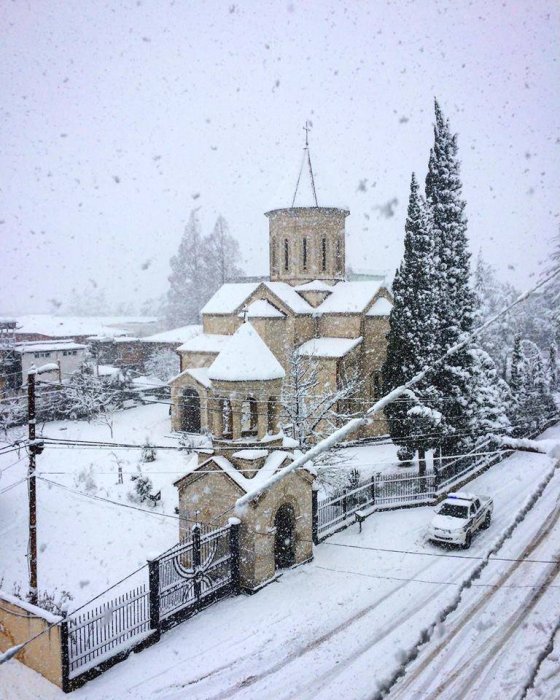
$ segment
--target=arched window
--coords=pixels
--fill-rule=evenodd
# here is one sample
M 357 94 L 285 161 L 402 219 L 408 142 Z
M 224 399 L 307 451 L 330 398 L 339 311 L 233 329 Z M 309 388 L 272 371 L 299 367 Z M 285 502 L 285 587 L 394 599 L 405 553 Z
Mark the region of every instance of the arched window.
M 289 266 L 289 243 L 288 239 L 284 239 L 284 270 L 288 272 Z
M 327 267 L 327 241 L 326 237 L 322 237 L 321 244 L 321 267 L 322 271 L 326 271 Z
M 302 268 L 303 270 L 307 270 L 308 258 L 308 242 L 306 237 L 304 237 L 302 241 Z
M 193 388 L 186 388 L 183 392 L 182 399 L 181 422 L 181 430 L 185 432 L 199 433 L 201 428 L 200 398 L 198 392 Z
M 222 433 L 222 436 L 226 437 L 230 437 L 232 434 L 232 408 L 231 403 L 229 399 L 225 398 L 221 400 Z
M 242 436 L 255 435 L 257 432 L 258 421 L 257 402 L 254 397 L 248 397 L 241 405 L 241 430 Z
M 269 434 L 274 434 L 276 431 L 276 398 L 273 396 L 269 397 L 267 407 L 267 430 Z

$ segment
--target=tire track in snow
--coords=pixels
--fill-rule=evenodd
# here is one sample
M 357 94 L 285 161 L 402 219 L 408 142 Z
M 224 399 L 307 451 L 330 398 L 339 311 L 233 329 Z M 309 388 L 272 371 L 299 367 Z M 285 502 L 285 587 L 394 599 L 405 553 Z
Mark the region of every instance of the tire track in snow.
M 416 680 L 425 672 L 429 673 L 427 681 L 423 683 L 419 691 L 421 698 L 433 681 L 441 672 L 440 668 L 434 669 L 433 664 L 434 660 L 464 628 L 471 620 L 473 615 L 480 611 L 480 609 L 490 601 L 504 583 L 515 573 L 522 563 L 521 559 L 528 558 L 555 526 L 560 518 L 560 503 L 557 503 L 554 509 L 550 512 L 537 531 L 536 536 L 525 548 L 516 562 L 512 563 L 500 576 L 494 588 L 482 595 L 474 605 L 462 612 L 462 618 L 453 629 L 442 641 L 437 643 L 435 647 L 430 646 L 428 656 L 421 661 L 418 666 L 408 673 L 398 686 L 394 686 L 395 694 L 390 696 L 397 698 L 402 697 L 407 699 L 406 691 L 412 684 Z M 445 658 L 443 664 L 448 663 L 448 650 L 446 650 Z M 461 665 L 462 669 L 472 662 L 470 661 Z M 439 689 L 438 694 L 443 690 Z
M 347 631 L 348 627 L 361 619 L 377 608 L 411 582 L 405 581 L 371 604 L 353 614 L 319 637 L 296 649 L 272 666 L 258 674 L 248 676 L 228 688 L 221 691 L 216 695 L 207 698 L 207 700 L 223 700 L 231 697 L 238 692 L 247 688 L 282 669 L 294 661 L 311 652 L 334 637 L 341 632 Z M 417 572 L 421 575 L 439 562 L 431 562 Z M 254 658 L 254 653 L 251 653 L 242 658 Z M 406 619 L 411 614 L 409 609 L 406 613 Z M 193 683 L 188 684 L 191 688 Z M 423 603 L 415 607 L 420 607 Z

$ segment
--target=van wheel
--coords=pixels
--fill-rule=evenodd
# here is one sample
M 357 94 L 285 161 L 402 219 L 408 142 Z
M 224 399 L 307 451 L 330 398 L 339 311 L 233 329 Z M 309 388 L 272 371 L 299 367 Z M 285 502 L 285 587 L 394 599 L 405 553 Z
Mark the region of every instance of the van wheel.
M 469 549 L 471 545 L 472 539 L 471 533 L 469 531 L 466 535 L 464 544 L 462 546 L 463 549 Z
M 482 529 L 487 529 L 490 527 L 491 521 L 491 516 L 490 512 L 487 512 L 485 519 L 482 526 L 484 528 Z

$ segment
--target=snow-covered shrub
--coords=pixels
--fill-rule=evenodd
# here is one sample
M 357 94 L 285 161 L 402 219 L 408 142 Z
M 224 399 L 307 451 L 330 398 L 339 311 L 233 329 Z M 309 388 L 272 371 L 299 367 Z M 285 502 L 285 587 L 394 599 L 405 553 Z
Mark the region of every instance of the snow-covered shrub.
M 145 443 L 142 449 L 141 458 L 141 462 L 147 463 L 155 461 L 157 457 L 157 451 L 155 447 L 150 443 L 148 438 L 146 438 Z
M 69 602 L 73 600 L 73 596 L 68 590 L 63 590 L 58 593 L 56 589 L 52 592 L 38 590 L 36 606 L 55 615 L 61 615 L 65 614 Z M 12 594 L 16 597 L 23 601 L 32 602 L 32 597 L 30 592 L 23 594 L 21 590 L 21 584 L 17 583 L 13 586 Z
M 134 483 L 134 490 L 128 493 L 129 500 L 138 504 L 147 504 L 153 507 L 160 498 L 160 494 L 153 493 L 153 483 L 149 477 L 140 473 L 131 476 L 131 479 Z
M 74 478 L 74 485 L 80 490 L 88 494 L 94 494 L 97 492 L 98 488 L 94 478 L 93 464 L 91 464 L 87 467 L 85 467 L 78 471 Z
M 414 457 L 414 451 L 408 446 L 401 446 L 397 451 L 397 457 L 401 463 L 410 462 Z M 409 465 L 403 464 L 404 467 Z

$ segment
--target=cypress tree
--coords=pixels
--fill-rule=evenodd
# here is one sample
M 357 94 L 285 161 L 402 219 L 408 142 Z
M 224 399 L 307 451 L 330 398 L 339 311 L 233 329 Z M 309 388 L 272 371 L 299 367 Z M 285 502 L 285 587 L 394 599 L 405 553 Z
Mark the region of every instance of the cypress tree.
M 460 340 L 464 334 L 472 331 L 474 314 L 474 295 L 470 285 L 469 255 L 467 237 L 467 222 L 460 178 L 460 165 L 457 155 L 457 135 L 451 133 L 449 122 L 443 115 L 438 103 L 435 101 L 434 145 L 430 152 L 428 171 L 425 186 L 426 198 L 430 211 L 433 232 L 435 273 L 433 283 L 437 301 L 435 308 L 437 315 L 437 343 L 442 354 Z M 432 378 L 442 402 L 438 408 L 446 419 L 446 436 L 443 442 L 443 448 L 445 452 L 468 447 L 470 440 L 466 437 L 473 429 L 472 418 L 467 407 L 471 399 L 469 382 L 472 375 L 473 356 L 467 347 L 449 357 L 445 364 Z
M 433 243 L 430 225 L 424 204 L 419 194 L 419 188 L 416 178 L 412 173 L 407 217 L 405 227 L 404 255 L 393 284 L 394 303 L 389 318 L 390 329 L 387 338 L 387 354 L 383 369 L 384 387 L 386 392 L 406 382 L 433 360 L 436 352 L 436 315 L 434 305 L 437 301 L 434 295 L 433 278 Z M 439 414 L 432 411 L 430 406 L 438 403 L 435 388 L 428 382 L 414 388 L 416 400 L 403 399 L 389 405 L 385 410 L 392 439 L 398 444 L 419 451 L 419 463 L 421 474 L 425 469 L 424 453 L 437 442 L 436 435 L 439 429 Z

